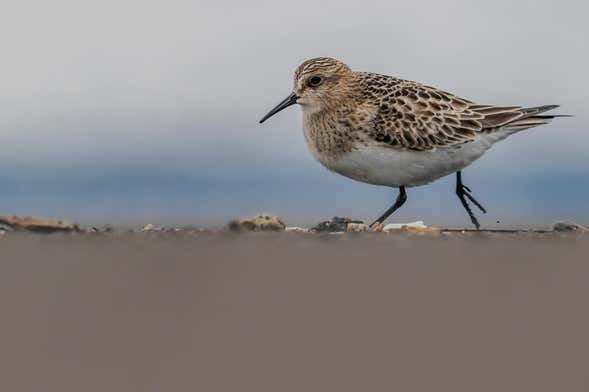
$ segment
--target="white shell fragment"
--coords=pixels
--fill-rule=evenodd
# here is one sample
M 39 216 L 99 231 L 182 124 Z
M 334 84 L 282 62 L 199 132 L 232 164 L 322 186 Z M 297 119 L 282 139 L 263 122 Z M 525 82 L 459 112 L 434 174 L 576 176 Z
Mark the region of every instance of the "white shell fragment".
M 304 233 L 308 233 L 310 230 L 306 228 L 296 227 L 286 227 L 285 230 L 287 232 Z
M 404 223 L 393 223 L 385 225 L 383 229 L 384 232 L 403 230 L 403 227 L 418 229 L 426 229 L 428 226 L 425 225 L 423 221 L 414 221 L 416 222 Z

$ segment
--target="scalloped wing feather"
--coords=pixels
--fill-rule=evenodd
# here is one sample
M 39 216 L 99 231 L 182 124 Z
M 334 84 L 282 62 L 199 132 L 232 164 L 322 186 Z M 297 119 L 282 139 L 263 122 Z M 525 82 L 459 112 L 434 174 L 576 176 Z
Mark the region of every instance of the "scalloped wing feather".
M 439 147 L 446 147 L 473 141 L 477 133 L 483 132 L 488 133 L 507 127 L 517 130 L 546 123 L 550 120 L 536 115 L 558 106 L 552 105 L 526 109 L 518 106 L 501 107 L 490 105 L 478 105 L 449 93 L 415 82 L 402 80 L 373 74 L 362 74 L 366 93 L 372 102 L 378 102 L 378 107 L 371 121 L 369 135 L 373 140 L 393 146 L 398 146 L 413 150 L 429 150 Z

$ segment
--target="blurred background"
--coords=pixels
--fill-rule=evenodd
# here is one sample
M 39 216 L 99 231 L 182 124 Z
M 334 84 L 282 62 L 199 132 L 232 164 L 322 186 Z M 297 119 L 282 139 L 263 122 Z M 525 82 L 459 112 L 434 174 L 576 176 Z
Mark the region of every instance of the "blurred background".
M 576 115 L 517 135 L 500 144 L 465 171 L 465 181 L 489 210 L 482 224 L 545 224 L 557 219 L 589 220 L 588 121 L 585 108 L 589 99 L 587 2 L 577 1 L 371 1 L 289 2 L 267 1 L 58 1 L 23 1 L 3 3 L 0 24 L 1 69 L 0 76 L 0 213 L 65 217 L 85 223 L 133 224 L 149 222 L 219 226 L 231 217 L 266 211 L 281 215 L 288 224 L 309 224 L 339 214 L 370 220 L 389 206 L 397 191 L 358 183 L 324 170 L 309 154 L 303 140 L 299 108 L 292 108 L 260 126 L 258 119 L 290 92 L 293 70 L 305 59 L 318 56 L 338 57 L 356 70 L 371 71 L 424 82 L 480 103 L 508 105 L 562 104 L 560 112 Z M 453 176 L 428 186 L 410 190 L 408 205 L 397 214 L 399 220 L 423 219 L 430 224 L 468 224 L 468 220 L 454 194 Z

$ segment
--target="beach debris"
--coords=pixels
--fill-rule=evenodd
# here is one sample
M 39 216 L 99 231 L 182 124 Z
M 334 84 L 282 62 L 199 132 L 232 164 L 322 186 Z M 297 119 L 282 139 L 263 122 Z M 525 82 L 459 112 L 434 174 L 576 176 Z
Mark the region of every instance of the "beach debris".
M 367 225 L 363 223 L 358 223 L 352 222 L 347 224 L 346 231 L 349 232 L 355 233 L 366 232 L 370 231 L 370 227 Z
M 422 235 L 425 234 L 429 234 L 436 235 L 442 233 L 440 228 L 426 226 L 423 221 L 414 221 L 416 222 L 404 223 L 394 223 L 388 224 L 382 228 L 382 231 L 386 233 L 397 233 L 404 232 L 414 234 L 418 234 Z
M 556 221 L 553 226 L 553 230 L 557 232 L 574 232 L 578 231 L 585 232 L 589 231 L 589 228 L 586 227 L 571 221 Z
M 310 230 L 306 228 L 296 227 L 286 227 L 285 230 L 285 232 L 302 233 L 309 233 L 310 231 Z
M 140 232 L 156 232 L 175 233 L 182 232 L 186 231 L 186 229 L 182 227 L 175 227 L 157 226 L 151 223 L 146 225 L 142 228 L 138 230 L 133 230 L 131 231 Z
M 77 224 L 62 220 L 56 220 L 32 217 L 10 216 L 0 216 L 0 225 L 6 226 L 15 231 L 27 231 L 39 233 L 68 232 L 80 232 L 81 230 L 78 224 Z
M 150 224 L 146 224 L 141 230 L 143 232 L 156 232 L 163 231 L 163 228 L 161 227 L 155 226 L 154 224 L 148 223 Z
M 442 233 L 442 232 L 441 228 L 435 227 L 427 227 L 429 226 L 424 227 L 402 226 L 401 230 L 404 232 L 411 234 L 422 235 L 438 235 Z
M 228 226 L 229 230 L 234 231 L 285 231 L 286 226 L 279 217 L 269 214 L 259 214 L 254 217 L 250 218 L 235 220 L 231 221 Z
M 392 223 L 388 224 L 383 227 L 383 231 L 387 232 L 397 230 L 402 230 L 404 226 L 405 227 L 418 228 L 422 229 L 427 228 L 423 221 L 414 221 L 416 222 L 404 223 Z
M 334 217 L 329 221 L 325 221 L 321 222 L 311 229 L 312 231 L 317 232 L 343 232 L 347 231 L 348 224 L 363 224 L 363 222 L 358 220 L 353 220 L 348 217 Z

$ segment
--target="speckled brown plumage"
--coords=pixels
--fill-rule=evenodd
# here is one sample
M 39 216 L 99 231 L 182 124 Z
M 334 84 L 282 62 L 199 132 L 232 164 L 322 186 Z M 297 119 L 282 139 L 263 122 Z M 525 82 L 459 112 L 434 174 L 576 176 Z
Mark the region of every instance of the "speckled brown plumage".
M 477 104 L 444 91 L 415 82 L 373 73 L 351 71 L 345 64 L 330 58 L 318 58 L 306 61 L 295 70 L 295 91 L 302 96 L 309 89 L 305 81 L 313 75 L 325 75 L 325 84 L 329 84 L 330 94 L 320 96 L 320 103 L 329 110 L 305 113 L 306 138 L 312 149 L 335 159 L 353 148 L 355 144 L 373 142 L 392 147 L 420 151 L 455 145 L 472 141 L 477 133 L 493 131 L 507 125 L 518 129 L 546 123 L 549 118 L 535 116 L 544 111 L 554 109 L 555 105 L 526 109 L 517 106 L 503 107 Z
M 385 76 L 366 73 L 356 73 L 360 82 L 363 100 L 372 102 L 379 107 L 369 126 L 369 136 L 377 141 L 414 150 L 425 150 L 472 141 L 477 132 L 491 132 L 508 124 L 512 126 L 537 125 L 546 122 L 541 119 L 530 117 L 543 111 L 552 109 L 557 106 L 547 106 L 530 110 L 515 106 L 501 107 L 486 105 L 478 105 L 449 93 L 416 82 L 403 80 Z M 520 121 L 528 118 L 528 122 Z

